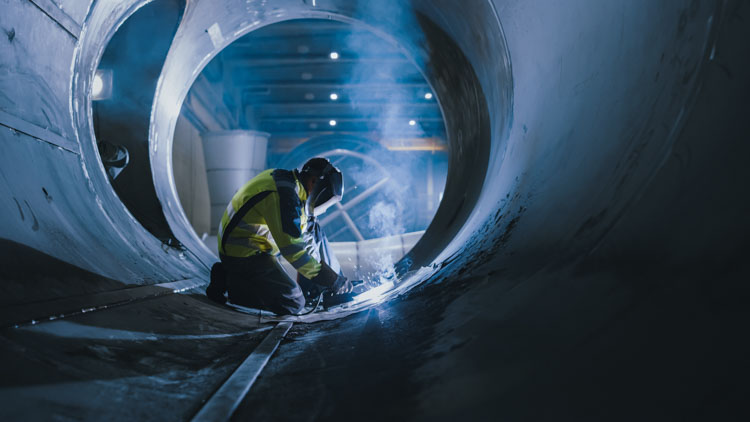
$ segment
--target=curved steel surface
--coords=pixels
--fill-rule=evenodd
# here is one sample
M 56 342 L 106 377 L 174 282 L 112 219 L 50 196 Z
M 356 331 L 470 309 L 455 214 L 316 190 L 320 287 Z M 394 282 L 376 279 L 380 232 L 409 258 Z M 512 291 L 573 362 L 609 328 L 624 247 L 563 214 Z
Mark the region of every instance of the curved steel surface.
M 659 409 L 654 418 L 690 413 L 690 401 L 719 409 L 712 387 L 727 392 L 728 402 L 743 396 L 738 386 L 727 367 L 695 370 L 696 376 L 680 386 L 680 369 L 668 356 L 682 356 L 681 364 L 713 368 L 703 357 L 722 361 L 722 353 L 707 344 L 736 351 L 725 362 L 739 362 L 745 349 L 716 326 L 739 330 L 746 315 L 740 305 L 747 292 L 736 281 L 749 273 L 740 252 L 746 250 L 748 202 L 741 181 L 747 180 L 746 154 L 748 75 L 747 28 L 739 23 L 750 15 L 746 1 L 497 0 L 485 1 L 424 0 L 375 2 L 335 0 L 189 0 L 158 83 L 151 118 L 150 149 L 155 189 L 180 248 L 161 244 L 133 218 L 112 189 L 97 154 L 91 118 L 90 84 L 102 52 L 119 25 L 149 0 L 93 2 L 86 13 L 63 6 L 69 2 L 13 2 L 3 5 L 0 84 L 0 236 L 124 284 L 151 284 L 206 277 L 214 257 L 192 229 L 178 201 L 172 171 L 172 135 L 183 98 L 200 71 L 222 48 L 249 31 L 277 21 L 302 17 L 342 20 L 364 26 L 399 43 L 424 73 L 440 101 L 451 149 L 445 196 L 432 224 L 403 265 L 424 287 L 343 320 L 290 331 L 302 341 L 281 345 L 278 353 L 291 358 L 272 361 L 254 396 L 242 403 L 235 418 L 294 413 L 271 405 L 280 387 L 312 399 L 318 419 L 339 419 L 365 409 L 378 416 L 420 419 L 484 418 L 549 419 L 558 415 L 610 419 L 612 406 L 622 406 L 625 419 L 640 417 L 625 398 L 634 393 L 643 405 Z M 339 401 L 304 387 L 328 382 Z M 34 292 L 16 296 L 7 306 L 34 302 Z M 112 288 L 112 281 L 85 288 L 88 293 Z M 211 305 L 196 300 L 188 305 L 203 310 Z M 382 403 L 367 399 L 385 390 Z M 62 286 L 58 297 L 77 293 Z M 662 390 L 668 401 L 653 399 Z M 350 388 L 351 378 L 363 381 Z
M 203 273 L 215 258 L 195 234 L 179 204 L 171 170 L 171 136 L 182 99 L 202 67 L 226 45 L 254 28 L 281 20 L 302 17 L 333 18 L 354 21 L 396 40 L 425 72 L 441 101 L 452 147 L 445 200 L 413 254 L 414 268 L 444 262 L 448 257 L 469 256 L 496 246 L 511 221 L 521 251 L 584 250 L 599 240 L 641 190 L 663 160 L 679 128 L 705 57 L 715 5 L 703 3 L 685 15 L 681 1 L 657 6 L 622 7 L 613 3 L 567 5 L 555 15 L 556 6 L 521 7 L 513 2 L 475 2 L 471 8 L 452 2 L 413 2 L 414 15 L 406 14 L 412 9 L 397 1 L 378 8 L 355 2 L 320 1 L 316 2 L 223 2 L 221 8 L 204 1 L 189 2 L 163 70 L 154 103 L 150 143 L 155 186 L 171 229 L 187 251 L 164 247 L 140 227 L 111 189 L 96 152 L 91 123 L 89 85 L 99 57 L 118 25 L 146 1 L 93 4 L 71 58 L 72 91 L 68 94 L 75 139 L 81 154 L 60 173 L 79 175 L 79 182 L 61 184 L 59 198 L 74 199 L 79 207 L 48 214 L 42 205 L 36 217 L 55 226 L 74 215 L 87 214 L 85 222 L 73 222 L 54 233 L 76 238 L 70 243 L 84 250 L 72 254 L 50 241 L 47 230 L 24 235 L 11 223 L 4 235 L 103 274 L 164 281 L 174 278 L 175 271 L 186 277 Z M 471 66 L 479 85 L 452 86 L 450 65 L 461 65 L 459 57 L 441 58 L 436 40 L 452 42 Z M 601 214 L 594 228 L 587 224 L 586 236 L 574 236 L 586 221 Z M 501 14 L 506 27 L 524 26 L 505 37 L 499 25 Z M 556 213 L 530 203 L 561 204 Z M 18 208 L 11 202 L 5 213 L 18 221 Z M 670 33 L 662 27 L 677 16 L 677 27 Z M 93 263 L 85 247 L 102 250 Z M 207 30 L 216 23 L 219 36 L 210 37 Z M 19 183 L 25 177 L 6 181 L 8 189 Z M 591 43 L 583 48 L 580 37 L 589 35 Z M 465 92 L 481 91 L 479 102 Z M 18 205 L 29 200 L 20 194 L 14 196 Z M 489 264 L 494 254 L 483 254 L 483 263 Z M 617 23 L 623 31 L 605 31 Z M 486 110 L 488 121 L 476 120 Z M 575 29 L 567 27 L 577 14 Z M 40 78 L 60 79 L 57 73 Z M 625 36 L 625 28 L 639 28 Z
M 193 81 L 210 60 L 230 43 L 252 30 L 279 21 L 300 18 L 336 19 L 367 27 L 370 31 L 400 46 L 422 71 L 440 101 L 447 125 L 448 139 L 453 144 L 451 162 L 444 196 L 460 198 L 440 206 L 432 224 L 436 229 L 427 229 L 426 240 L 417 245 L 411 260 L 420 265 L 427 265 L 459 229 L 478 198 L 492 141 L 488 133 L 489 117 L 485 96 L 473 69 L 464 56 L 461 43 L 474 47 L 486 47 L 471 44 L 473 37 L 489 35 L 494 43 L 482 59 L 507 59 L 504 40 L 489 3 L 477 2 L 469 17 L 461 17 L 463 7 L 455 2 L 433 3 L 416 3 L 388 2 L 378 5 L 367 2 L 324 0 L 315 2 L 281 1 L 270 3 L 237 1 L 223 2 L 219 8 L 211 1 L 192 1 L 188 6 L 163 70 L 154 103 L 150 141 L 155 185 L 170 227 L 178 240 L 192 250 L 204 261 L 210 261 L 214 257 L 193 231 L 179 204 L 172 172 L 172 139 L 178 111 Z M 509 124 L 510 102 L 510 69 L 501 61 L 493 64 L 491 75 L 499 85 L 491 89 L 500 92 L 494 106 L 499 146 L 504 144 L 503 138 Z M 466 24 L 477 18 L 483 23 L 482 27 L 464 27 L 480 32 L 460 34 L 461 38 L 454 43 L 448 34 L 430 20 L 428 14 L 433 8 L 441 11 Z M 459 163 L 470 161 L 474 164 L 467 169 Z

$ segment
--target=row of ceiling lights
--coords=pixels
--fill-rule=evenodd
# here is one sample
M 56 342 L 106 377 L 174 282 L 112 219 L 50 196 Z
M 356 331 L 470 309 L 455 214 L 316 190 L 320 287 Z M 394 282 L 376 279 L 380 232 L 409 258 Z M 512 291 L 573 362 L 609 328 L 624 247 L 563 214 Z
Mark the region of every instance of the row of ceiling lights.
M 330 100 L 335 101 L 339 99 L 339 95 L 337 93 L 333 92 L 329 95 Z M 433 94 L 429 92 L 428 92 L 424 94 L 424 99 L 429 100 L 433 98 Z M 314 99 L 314 94 L 309 93 L 305 95 L 306 99 Z
M 338 101 L 339 97 L 338 93 L 334 92 L 331 92 L 329 96 L 330 100 L 334 101 Z M 312 93 L 306 93 L 304 97 L 305 97 L 305 99 L 310 101 L 315 99 L 315 95 Z M 428 93 L 423 94 L 424 99 L 429 100 L 433 99 L 433 94 L 429 92 L 426 92 Z
M 332 60 L 337 60 L 340 58 L 340 54 L 334 50 L 329 53 L 329 58 Z M 339 97 L 338 93 L 333 92 L 329 94 L 330 101 L 337 101 Z M 431 92 L 427 92 L 423 94 L 424 100 L 430 100 L 433 98 L 433 94 Z M 306 72 L 302 74 L 302 79 L 307 80 L 312 79 L 312 74 Z M 313 93 L 305 93 L 305 99 L 309 100 L 313 100 L 315 97 Z M 334 118 L 328 121 L 330 127 L 335 127 L 338 123 Z M 407 122 L 411 126 L 415 126 L 417 122 L 413 118 Z M 310 128 L 317 128 L 317 123 L 310 123 Z
M 340 54 L 336 51 L 332 51 L 328 54 L 331 60 L 337 60 L 340 58 Z M 302 79 L 307 80 L 312 79 L 312 73 L 306 72 L 301 75 Z M 430 100 L 433 98 L 433 94 L 431 92 L 427 92 L 423 94 L 425 100 Z M 334 92 L 329 95 L 329 98 L 334 101 L 338 100 L 339 97 L 337 93 Z M 314 99 L 314 94 L 310 93 L 305 94 L 306 99 L 310 100 Z
M 330 120 L 329 121 L 329 126 L 333 127 L 337 125 L 337 121 L 333 119 L 332 119 Z M 411 126 L 415 126 L 417 122 L 413 119 L 412 119 L 408 121 L 408 124 Z M 317 128 L 317 124 L 315 123 L 311 123 L 310 127 L 313 128 Z

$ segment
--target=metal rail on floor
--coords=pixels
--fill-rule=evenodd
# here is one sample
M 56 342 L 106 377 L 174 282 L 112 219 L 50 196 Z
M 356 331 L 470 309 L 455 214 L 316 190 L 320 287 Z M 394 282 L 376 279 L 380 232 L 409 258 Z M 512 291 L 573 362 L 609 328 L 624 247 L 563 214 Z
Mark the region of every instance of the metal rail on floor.
M 263 341 L 253 351 L 237 369 L 205 404 L 192 420 L 193 422 L 206 421 L 228 421 L 240 404 L 280 343 L 293 324 L 286 321 L 278 323 Z

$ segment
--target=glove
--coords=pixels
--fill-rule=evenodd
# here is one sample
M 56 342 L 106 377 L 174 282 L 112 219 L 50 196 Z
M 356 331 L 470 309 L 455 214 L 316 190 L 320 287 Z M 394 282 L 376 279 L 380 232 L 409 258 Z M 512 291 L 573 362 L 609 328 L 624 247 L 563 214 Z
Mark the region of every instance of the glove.
M 328 265 L 324 262 L 321 262 L 321 268 L 319 272 L 316 276 L 311 279 L 312 282 L 327 288 L 333 289 L 334 285 L 338 280 L 341 276 Z
M 351 292 L 353 288 L 352 284 L 346 277 L 339 275 L 337 279 L 334 283 L 332 287 L 333 294 L 343 294 Z
M 337 273 L 332 269 L 326 263 L 322 262 L 321 269 L 319 273 L 311 281 L 317 284 L 330 289 L 333 294 L 338 294 L 347 293 L 351 291 L 353 287 L 350 281 L 343 276 Z

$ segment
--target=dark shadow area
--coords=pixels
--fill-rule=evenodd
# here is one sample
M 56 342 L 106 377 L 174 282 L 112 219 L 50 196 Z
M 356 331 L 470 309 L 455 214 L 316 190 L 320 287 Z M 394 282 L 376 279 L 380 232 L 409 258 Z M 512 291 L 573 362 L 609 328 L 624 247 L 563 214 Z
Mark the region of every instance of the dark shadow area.
M 750 416 L 744 402 L 748 389 L 744 382 L 750 374 L 750 365 L 746 359 L 750 349 L 743 332 L 750 313 L 745 305 L 749 296 L 745 281 L 750 270 L 747 266 L 722 273 L 709 271 L 634 271 L 609 269 L 585 274 L 568 272 L 544 273 L 519 279 L 494 276 L 454 280 L 420 289 L 408 298 L 343 320 L 307 327 L 296 327 L 258 381 L 232 420 L 296 420 L 303 412 L 306 420 L 489 420 L 742 420 Z M 274 399 L 281 390 L 305 403 L 304 409 L 286 406 Z M 730 303 L 716 301 L 716 294 L 703 289 L 709 282 L 725 292 L 719 296 L 737 298 Z
M 0 370 L 3 404 L 13 400 L 14 406 L 4 406 L 0 413 L 3 420 L 42 419 L 51 414 L 72 419 L 99 418 L 106 413 L 108 420 L 153 420 L 155 410 L 174 419 L 189 419 L 200 407 L 202 402 L 212 394 L 266 335 L 267 331 L 252 332 L 260 327 L 256 318 L 199 301 L 186 295 L 169 295 L 102 311 L 21 328 L 2 330 L 0 337 L 0 357 L 3 363 Z M 139 405 L 121 407 L 122 399 Z
M 424 295 L 422 291 L 419 297 L 386 305 L 339 320 L 312 325 L 295 325 L 287 336 L 288 340 L 282 343 L 278 355 L 269 364 L 254 385 L 252 393 L 247 396 L 233 416 L 234 421 L 249 420 L 412 420 L 417 397 L 423 385 L 414 382 L 409 376 L 430 354 L 426 349 L 435 336 L 431 327 L 441 319 L 440 315 L 446 304 L 457 297 L 461 291 L 439 292 L 435 295 Z M 274 398 L 282 388 L 304 405 L 292 407 Z
M 3 264 L 0 268 L 0 304 L 4 314 L 6 309 L 14 305 L 30 305 L 64 297 L 68 297 L 118 289 L 126 287 L 125 283 L 98 275 L 57 259 L 27 246 L 5 239 L 0 239 L 0 254 L 3 258 Z

